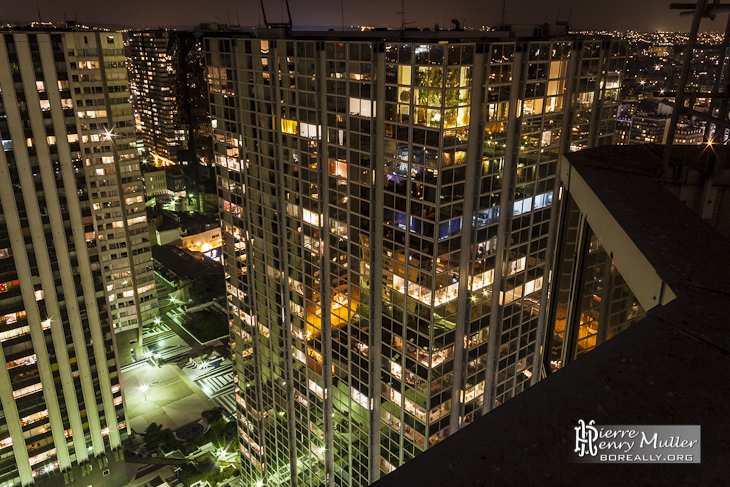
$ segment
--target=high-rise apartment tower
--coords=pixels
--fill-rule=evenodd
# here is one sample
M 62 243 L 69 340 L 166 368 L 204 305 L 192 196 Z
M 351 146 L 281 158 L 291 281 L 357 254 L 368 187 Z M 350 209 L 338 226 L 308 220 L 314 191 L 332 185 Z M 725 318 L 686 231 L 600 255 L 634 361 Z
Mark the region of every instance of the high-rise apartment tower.
M 93 30 L 50 30 L 0 31 L 0 203 L 0 360 L 7 365 L 0 371 L 0 485 L 6 486 L 47 482 L 51 485 L 124 485 L 127 479 L 120 445 L 127 438 L 114 333 L 128 359 L 141 343 L 141 324 L 153 316 L 156 301 L 139 166 L 133 145 L 134 131 L 121 34 Z
M 90 31 L 66 34 L 67 59 L 75 113 L 77 117 L 81 153 L 87 173 L 89 194 L 96 241 L 101 255 L 103 273 L 112 324 L 117 334 L 119 359 L 122 364 L 142 357 L 142 326 L 153 321 L 157 315 L 157 302 L 154 284 L 153 267 L 144 202 L 144 185 L 138 159 L 133 110 L 129 98 L 129 85 L 121 35 Z
M 551 34 L 543 28 L 520 33 L 447 31 L 292 32 L 275 29 L 259 32 L 258 37 L 225 35 L 205 39 L 232 332 L 235 354 L 240 445 L 246 485 L 367 485 L 528 387 L 539 378 L 543 322 L 553 245 L 548 241 L 559 153 L 611 142 L 625 46 L 613 39 Z
M 213 156 L 201 34 L 188 31 L 149 30 L 130 33 L 127 48 L 127 58 L 140 147 L 144 149 L 151 165 L 180 164 L 188 179 L 187 185 L 188 201 L 184 207 L 210 213 L 216 211 L 215 203 L 209 204 L 205 196 L 215 192 L 211 168 Z
M 138 126 L 143 147 L 153 153 L 176 162 L 178 158 L 178 148 L 185 140 L 179 124 L 179 115 L 176 110 L 175 67 L 171 50 L 171 34 L 174 38 L 174 33 L 162 31 L 131 32 L 127 47 L 130 76 Z

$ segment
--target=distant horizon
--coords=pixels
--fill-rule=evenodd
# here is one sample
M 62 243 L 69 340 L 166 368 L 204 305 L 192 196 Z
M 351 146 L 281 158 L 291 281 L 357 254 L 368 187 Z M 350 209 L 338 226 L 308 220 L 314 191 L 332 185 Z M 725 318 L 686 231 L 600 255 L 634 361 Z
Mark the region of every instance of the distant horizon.
M 135 30 L 165 30 L 194 31 L 200 24 L 215 24 L 230 27 L 234 29 L 250 30 L 266 28 L 262 25 L 238 25 L 225 22 L 209 21 L 203 21 L 196 24 L 162 25 L 137 25 L 102 22 L 84 22 L 76 19 L 76 24 L 93 28 L 108 29 L 114 31 Z M 570 33 L 585 32 L 619 32 L 624 33 L 628 32 L 649 33 L 688 34 L 689 30 L 665 30 L 613 29 L 595 29 L 575 28 L 571 26 Z M 294 24 L 292 31 L 326 31 L 331 30 L 342 31 L 342 26 L 334 25 L 306 25 L 298 26 Z M 0 28 L 8 25 L 23 28 L 27 27 L 38 21 L 34 19 L 28 20 L 1 20 Z M 361 27 L 379 29 L 398 30 L 400 27 L 369 25 L 350 25 L 345 27 L 344 31 L 358 31 Z M 58 26 L 74 19 L 69 19 L 57 21 L 44 19 L 42 23 L 49 23 Z M 521 22 L 505 23 L 512 26 L 521 26 L 542 25 L 539 23 Z M 408 25 L 406 29 L 433 29 L 434 26 L 424 25 Z M 723 30 L 702 30 L 700 34 L 723 34 Z M 472 31 L 479 31 L 482 27 L 475 27 L 467 25 L 465 30 Z M 441 25 L 439 30 L 451 30 L 453 23 L 445 27 Z M 485 27 L 493 28 L 499 25 L 486 25 Z M 554 21 L 550 25 L 556 25 Z
M 448 2 L 437 0 L 300 0 L 289 0 L 289 7 L 296 30 L 310 30 L 314 27 L 325 28 L 359 25 L 392 28 L 419 26 L 432 29 L 437 22 L 442 28 L 451 26 L 454 18 L 467 28 L 498 25 L 502 22 L 513 25 L 565 22 L 570 18 L 570 25 L 577 31 L 594 31 L 689 32 L 692 17 L 679 17 L 680 10 L 669 10 L 669 0 L 617 0 L 607 3 L 602 0 L 521 0 L 518 8 L 516 3 L 499 0 L 459 0 Z M 62 22 L 65 17 L 89 25 L 113 25 L 123 29 L 185 28 L 208 22 L 255 27 L 264 23 L 259 0 L 220 0 L 214 3 L 204 3 L 199 0 L 124 0 L 108 3 L 89 0 L 69 0 L 65 1 L 41 0 L 31 3 L 20 0 L 5 1 L 0 15 L 0 23 L 5 23 L 8 17 L 22 23 L 34 21 Z M 271 22 L 280 22 L 287 18 L 285 0 L 264 0 L 267 19 Z M 704 18 L 701 26 L 702 32 L 724 32 L 727 14 L 720 14 L 714 22 Z

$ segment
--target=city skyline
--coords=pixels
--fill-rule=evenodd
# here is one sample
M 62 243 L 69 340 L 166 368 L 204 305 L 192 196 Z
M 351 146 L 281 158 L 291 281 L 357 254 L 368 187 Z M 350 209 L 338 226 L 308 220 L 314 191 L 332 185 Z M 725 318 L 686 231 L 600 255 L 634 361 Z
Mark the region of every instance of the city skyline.
M 85 0 L 59 3 L 48 0 L 39 0 L 35 6 L 16 0 L 5 4 L 1 22 L 38 21 L 59 22 L 68 19 L 77 19 L 80 23 L 97 24 L 110 24 L 131 28 L 188 27 L 203 22 L 215 22 L 246 26 L 263 25 L 260 4 L 254 0 L 243 2 L 224 0 L 211 5 L 189 0 L 144 2 L 137 0 L 121 3 L 102 3 Z M 502 1 L 492 0 L 483 3 L 469 0 L 444 4 L 431 0 L 404 2 L 405 16 L 401 16 L 401 4 L 375 0 L 357 3 L 332 0 L 302 1 L 292 0 L 289 4 L 295 28 L 371 26 L 397 28 L 404 21 L 407 26 L 433 28 L 436 23 L 442 28 L 453 28 L 452 19 L 457 19 L 464 27 L 473 28 L 498 25 L 502 20 Z M 692 19 L 679 16 L 679 11 L 669 9 L 670 2 L 662 0 L 649 0 L 638 3 L 627 0 L 619 0 L 608 5 L 596 0 L 577 2 L 570 0 L 543 2 L 539 0 L 525 0 L 519 7 L 507 1 L 504 13 L 504 23 L 534 24 L 567 20 L 570 14 L 571 26 L 577 30 L 629 30 L 688 31 Z M 276 23 L 287 19 L 284 2 L 265 2 L 267 20 Z M 723 31 L 725 16 L 721 15 L 715 22 L 704 22 L 703 31 Z
M 685 354 L 687 333 L 715 346 L 715 330 L 685 333 L 690 316 L 725 327 L 712 307 L 727 285 L 713 285 L 723 273 L 695 256 L 727 248 L 686 215 L 687 206 L 727 239 L 730 235 L 729 107 L 729 35 L 685 33 L 611 29 L 613 25 L 688 29 L 691 19 L 658 0 L 600 5 L 594 0 L 570 8 L 569 0 L 423 2 L 265 1 L 266 21 L 258 0 L 193 4 L 190 0 L 92 4 L 85 0 L 27 5 L 14 0 L 0 20 L 0 357 L 0 487 L 134 487 L 194 485 L 256 487 L 380 487 L 409 469 L 434 471 L 432 479 L 408 478 L 406 485 L 442 485 L 440 474 L 464 486 L 447 455 L 479 452 L 469 463 L 470 475 L 494 486 L 494 472 L 528 486 L 501 466 L 512 463 L 525 472 L 549 458 L 542 446 L 513 444 L 514 437 L 538 439 L 552 427 L 572 451 L 572 424 L 591 413 L 596 424 L 631 424 L 648 418 L 631 406 L 609 407 L 608 395 L 652 399 L 649 391 L 691 390 L 692 399 L 708 403 L 716 388 L 709 381 L 656 378 L 683 370 L 676 356 L 690 357 L 682 366 L 706 378 L 722 368 L 706 349 L 702 363 Z M 654 362 L 630 373 L 614 358 L 612 378 L 588 369 L 615 345 L 625 350 L 629 339 L 640 355 L 654 347 Z M 581 397 L 569 406 L 532 397 L 532 405 L 512 401 L 545 389 L 563 397 Z M 549 407 L 553 422 L 508 424 L 499 415 L 541 416 Z M 666 323 L 682 332 L 670 362 L 665 355 Z M 701 411 L 688 423 L 707 431 L 722 413 Z M 174 465 L 146 465 L 148 457 L 175 454 Z M 702 435 L 704 461 L 713 455 L 713 435 Z M 649 344 L 635 337 L 649 326 L 660 332 Z M 703 27 L 724 31 L 728 17 L 723 15 Z M 424 469 L 419 455 L 446 451 Z M 457 441 L 481 427 L 480 444 Z M 566 478 L 592 476 L 563 465 Z M 507 462 L 490 450 L 492 443 L 508 454 Z M 656 479 L 679 480 L 668 470 Z M 713 295 L 688 306 L 711 288 Z

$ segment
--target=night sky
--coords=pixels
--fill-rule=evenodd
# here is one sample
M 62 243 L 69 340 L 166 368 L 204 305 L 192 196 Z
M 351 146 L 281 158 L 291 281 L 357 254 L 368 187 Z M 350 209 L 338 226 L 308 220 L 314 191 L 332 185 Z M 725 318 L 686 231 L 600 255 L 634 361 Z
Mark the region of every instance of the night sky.
M 80 23 L 100 23 L 134 27 L 151 27 L 190 26 L 201 22 L 238 23 L 251 26 L 259 24 L 261 18 L 259 0 L 65 0 L 5 0 L 0 11 L 0 22 L 38 20 L 38 8 L 44 21 L 62 21 L 65 13 L 70 20 L 77 16 Z M 565 20 L 572 6 L 571 24 L 574 29 L 639 30 L 661 30 L 688 31 L 692 17 L 679 17 L 679 12 L 668 10 L 670 0 L 506 0 L 505 23 L 554 23 L 561 7 L 560 20 Z M 310 28 L 318 26 L 341 27 L 344 7 L 344 25 L 365 25 L 385 27 L 400 27 L 401 21 L 401 0 L 289 0 L 295 28 Z M 456 18 L 468 27 L 499 24 L 502 14 L 502 0 L 405 0 L 405 20 L 409 26 L 433 27 L 438 22 L 442 27 L 451 25 L 451 19 Z M 264 0 L 269 22 L 282 21 L 284 0 Z M 724 31 L 726 14 L 713 21 L 703 20 L 702 30 Z

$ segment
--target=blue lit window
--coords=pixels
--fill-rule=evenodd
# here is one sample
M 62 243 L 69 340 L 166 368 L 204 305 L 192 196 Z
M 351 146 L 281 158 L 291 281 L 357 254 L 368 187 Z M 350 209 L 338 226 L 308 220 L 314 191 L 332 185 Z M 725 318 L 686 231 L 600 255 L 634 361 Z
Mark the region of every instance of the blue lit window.
M 461 233 L 462 225 L 462 217 L 461 217 L 445 222 L 439 223 L 439 235 L 438 239 L 441 240 Z

